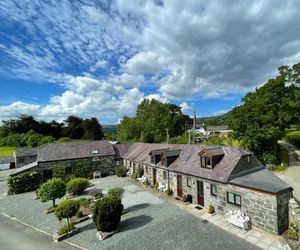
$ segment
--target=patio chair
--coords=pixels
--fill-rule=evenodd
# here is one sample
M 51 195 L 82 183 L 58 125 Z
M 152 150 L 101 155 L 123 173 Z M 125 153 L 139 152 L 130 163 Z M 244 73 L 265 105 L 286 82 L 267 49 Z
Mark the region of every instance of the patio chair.
M 132 174 L 129 170 L 127 173 L 126 171 L 126 176 L 131 176 Z
M 234 225 L 247 231 L 250 229 L 250 217 L 246 215 L 240 210 L 232 210 L 225 214 L 225 216 L 226 222 L 230 223 Z
M 147 177 L 143 176 L 139 178 L 137 178 L 137 182 L 138 181 L 142 183 L 147 179 L 145 178 Z

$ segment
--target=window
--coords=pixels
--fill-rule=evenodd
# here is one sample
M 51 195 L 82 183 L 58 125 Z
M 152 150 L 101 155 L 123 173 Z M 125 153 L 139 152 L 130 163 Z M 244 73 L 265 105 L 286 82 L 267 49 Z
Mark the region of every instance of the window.
M 165 171 L 163 171 L 163 179 L 166 180 L 167 178 L 167 172 Z
M 211 195 L 217 196 L 217 186 L 215 184 L 211 184 L 210 187 L 211 191 Z
M 241 196 L 230 192 L 227 192 L 227 202 L 231 204 L 238 205 L 236 206 L 241 206 Z
M 148 166 L 146 164 L 145 169 L 145 171 L 148 175 Z
M 120 164 L 120 160 L 116 160 L 116 166 L 119 166 Z
M 151 155 L 151 163 L 154 164 L 155 163 L 155 159 L 154 155 Z
M 211 161 L 210 157 L 202 156 L 200 158 L 201 163 L 201 167 L 207 168 L 211 168 Z
M 191 187 L 191 178 L 188 177 L 187 180 L 187 187 Z

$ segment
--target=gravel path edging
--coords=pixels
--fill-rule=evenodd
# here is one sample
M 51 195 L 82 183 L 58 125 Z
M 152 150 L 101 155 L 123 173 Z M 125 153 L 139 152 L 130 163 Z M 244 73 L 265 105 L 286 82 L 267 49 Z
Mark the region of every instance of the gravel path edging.
M 29 224 L 23 222 L 14 217 L 12 217 L 2 212 L 0 212 L 0 214 L 4 216 L 21 224 L 25 226 L 33 229 L 37 231 L 52 237 L 52 235 L 47 232 L 33 226 Z M 68 241 L 69 240 L 63 240 L 63 241 L 72 246 L 82 250 L 89 250 L 73 243 Z

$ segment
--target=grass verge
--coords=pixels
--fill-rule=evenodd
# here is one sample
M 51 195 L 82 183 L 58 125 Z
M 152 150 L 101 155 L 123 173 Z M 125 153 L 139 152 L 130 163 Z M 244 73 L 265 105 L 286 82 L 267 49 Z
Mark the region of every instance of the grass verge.
M 11 156 L 12 156 L 15 149 L 15 147 L 4 146 L 0 146 L 0 157 Z

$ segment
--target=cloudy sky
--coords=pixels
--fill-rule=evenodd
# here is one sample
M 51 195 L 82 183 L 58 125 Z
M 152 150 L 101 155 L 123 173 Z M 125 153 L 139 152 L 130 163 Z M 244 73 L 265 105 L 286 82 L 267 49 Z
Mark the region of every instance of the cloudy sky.
M 240 103 L 240 99 L 247 91 L 252 90 L 274 75 L 279 65 L 300 62 L 300 0 L 224 1 L 193 1 L 171 0 L 167 1 L 121 0 L 111 1 L 73 0 L 0 0 L 0 120 L 11 118 L 23 113 L 33 115 L 37 118 L 46 120 L 55 119 L 61 120 L 71 114 L 87 117 L 96 116 L 104 124 L 114 124 L 124 115 L 133 115 L 137 104 L 144 98 L 154 98 L 175 103 L 182 106 L 186 114 L 191 114 L 194 107 L 200 116 L 209 116 L 221 113 Z

